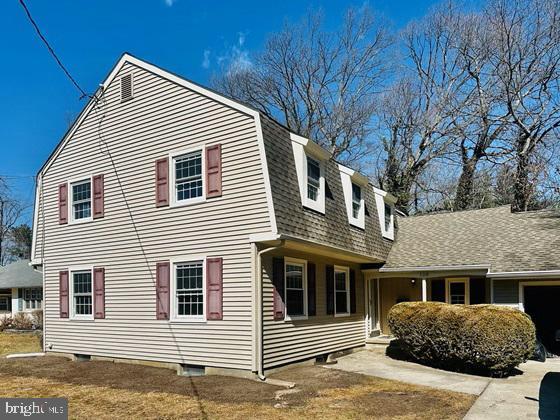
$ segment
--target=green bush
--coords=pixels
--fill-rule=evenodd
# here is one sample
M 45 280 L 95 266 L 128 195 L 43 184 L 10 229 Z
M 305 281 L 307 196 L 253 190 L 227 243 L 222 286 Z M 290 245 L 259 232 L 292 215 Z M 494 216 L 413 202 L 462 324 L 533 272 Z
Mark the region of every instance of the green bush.
M 494 376 L 504 376 L 511 372 L 516 366 L 525 361 L 533 354 L 536 338 L 534 325 L 529 316 L 516 309 L 491 305 L 452 305 L 436 302 L 403 302 L 392 307 L 388 315 L 388 322 L 392 332 L 399 340 L 402 349 L 408 355 L 419 362 L 445 369 L 456 371 L 488 374 Z

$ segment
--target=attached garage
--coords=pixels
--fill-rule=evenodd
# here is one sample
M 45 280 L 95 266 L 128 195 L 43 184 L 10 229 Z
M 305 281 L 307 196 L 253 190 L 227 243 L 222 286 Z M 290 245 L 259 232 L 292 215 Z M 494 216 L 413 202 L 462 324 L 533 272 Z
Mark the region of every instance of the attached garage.
M 545 281 L 541 282 L 519 282 L 519 293 L 522 300 L 522 307 L 526 313 L 530 315 L 536 327 L 538 339 L 542 342 L 548 352 L 560 356 L 560 281 Z

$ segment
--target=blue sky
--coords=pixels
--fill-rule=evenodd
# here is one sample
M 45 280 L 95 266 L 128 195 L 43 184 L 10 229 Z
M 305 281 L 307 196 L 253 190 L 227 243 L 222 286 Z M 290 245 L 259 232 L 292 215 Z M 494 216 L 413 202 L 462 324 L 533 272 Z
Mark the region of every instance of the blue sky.
M 251 60 L 251 55 L 261 47 L 268 34 L 281 28 L 285 21 L 296 21 L 311 9 L 322 8 L 327 27 L 336 28 L 345 9 L 350 6 L 360 6 L 363 2 L 287 0 L 275 2 L 249 1 L 140 0 L 114 1 L 59 0 L 55 1 L 27 0 L 27 4 L 33 16 L 63 62 L 86 92 L 94 91 L 121 54 L 126 51 L 204 85 L 226 60 Z M 54 61 L 27 20 L 18 0 L 8 0 L 0 5 L 0 37 L 3 41 L 0 77 L 3 82 L 0 104 L 0 175 L 7 176 L 14 193 L 31 206 L 33 199 L 33 177 L 85 103 Z M 370 6 L 399 28 L 411 19 L 423 16 L 435 2 L 416 0 L 379 0 L 369 2 Z M 21 221 L 31 223 L 31 207 Z

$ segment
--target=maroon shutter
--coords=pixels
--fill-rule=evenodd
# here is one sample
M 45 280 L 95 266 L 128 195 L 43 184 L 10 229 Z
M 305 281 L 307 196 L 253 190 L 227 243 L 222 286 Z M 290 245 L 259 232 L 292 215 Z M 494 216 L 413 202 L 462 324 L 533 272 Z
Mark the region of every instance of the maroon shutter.
M 223 320 L 223 258 L 208 258 L 206 261 L 206 276 L 207 320 Z
M 350 269 L 350 313 L 354 314 L 356 311 L 356 274 L 354 269 Z
M 94 176 L 92 181 L 93 185 L 93 219 L 100 218 L 104 218 L 104 174 Z
M 97 267 L 93 269 L 94 273 L 94 318 L 99 319 L 105 319 L 105 269 Z
M 69 318 L 69 271 L 59 271 L 59 290 L 60 312 L 60 318 Z
M 167 206 L 169 203 L 169 189 L 168 174 L 169 170 L 168 163 L 168 158 L 157 159 L 155 166 L 156 192 L 156 207 Z
M 273 310 L 274 320 L 283 320 L 285 316 L 285 307 L 284 298 L 285 292 L 284 283 L 284 259 L 280 257 L 281 258 L 273 258 Z
M 308 301 L 308 316 L 316 316 L 316 267 L 314 263 L 308 261 L 307 266 L 307 279 Z
M 325 268 L 326 276 L 326 280 L 325 278 L 326 283 L 327 301 L 327 314 L 331 315 L 335 313 L 335 307 L 334 298 L 335 300 L 334 291 L 334 267 L 331 265 L 327 265 Z
M 222 186 L 221 163 L 221 144 L 206 147 L 206 197 L 217 197 L 222 195 Z
M 59 224 L 68 224 L 68 187 L 67 183 L 59 184 L 59 194 L 58 198 L 59 204 Z
M 156 263 L 156 303 L 157 319 L 161 320 L 165 320 L 169 319 L 170 297 L 170 263 L 167 261 Z

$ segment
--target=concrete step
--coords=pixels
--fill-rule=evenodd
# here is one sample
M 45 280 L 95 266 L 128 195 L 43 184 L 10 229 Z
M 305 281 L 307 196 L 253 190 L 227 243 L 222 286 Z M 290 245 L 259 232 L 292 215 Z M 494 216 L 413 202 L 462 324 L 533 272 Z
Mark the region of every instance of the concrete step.
M 382 335 L 374 337 L 370 337 L 366 339 L 366 345 L 381 345 L 388 346 L 390 343 L 394 338 L 393 336 L 383 335 Z

